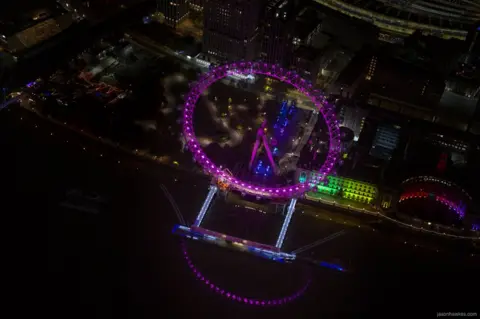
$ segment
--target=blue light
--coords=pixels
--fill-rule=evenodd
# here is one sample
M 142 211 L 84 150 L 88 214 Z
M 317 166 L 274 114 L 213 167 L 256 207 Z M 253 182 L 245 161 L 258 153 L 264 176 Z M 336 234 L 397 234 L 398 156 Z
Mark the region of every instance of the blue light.
M 345 271 L 344 268 L 341 267 L 335 264 L 324 262 L 323 261 L 319 263 L 320 266 L 331 269 L 336 270 L 341 272 Z
M 293 104 L 289 109 L 288 114 L 289 116 L 293 114 L 296 110 L 296 108 Z
M 282 106 L 280 112 L 281 116 L 283 116 L 287 110 L 287 101 L 283 101 L 282 104 Z
M 174 226 L 172 230 L 172 233 L 175 234 L 178 229 L 178 228 L 181 226 L 177 224 L 175 225 Z

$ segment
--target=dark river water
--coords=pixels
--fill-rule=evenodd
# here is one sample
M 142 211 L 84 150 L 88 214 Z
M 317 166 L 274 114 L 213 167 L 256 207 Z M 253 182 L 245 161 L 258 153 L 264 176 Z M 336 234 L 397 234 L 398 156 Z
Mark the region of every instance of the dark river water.
M 22 111 L 14 110 L 0 113 L 0 143 L 2 147 L 2 177 L 4 185 L 16 185 L 15 192 L 7 193 L 4 210 L 12 206 L 21 221 L 10 225 L 24 249 L 20 254 L 29 274 L 32 266 L 47 257 L 48 272 L 37 274 L 48 282 L 41 294 L 46 297 L 49 316 L 63 318 L 184 318 L 188 316 L 222 318 L 293 318 L 350 317 L 378 314 L 385 318 L 401 316 L 416 317 L 420 313 L 434 318 L 439 311 L 478 311 L 478 266 L 474 258 L 460 257 L 393 243 L 387 236 L 348 228 L 344 235 L 317 248 L 314 252 L 316 259 L 340 260 L 351 271 L 343 273 L 321 268 L 308 268 L 304 266 L 275 264 L 250 256 L 188 241 L 186 246 L 196 266 L 217 285 L 252 298 L 274 298 L 295 291 L 309 277 L 311 284 L 302 297 L 292 303 L 273 308 L 250 306 L 223 297 L 196 279 L 183 256 L 180 240 L 171 234 L 171 228 L 177 221 L 172 207 L 161 191 L 160 184 L 165 184 L 186 220 L 193 220 L 206 194 L 209 180 L 203 177 L 166 168 L 111 149 L 48 123 Z M 295 216 L 285 244 L 290 249 L 304 245 L 303 238 L 319 239 L 344 228 L 339 225 L 304 219 L 301 214 Z M 87 199 L 85 204 L 96 207 L 98 214 L 88 213 L 60 206 L 72 189 L 101 196 L 103 204 L 96 204 Z M 254 234 L 272 231 L 268 222 L 252 217 L 223 219 L 212 215 L 210 222 L 217 227 L 232 220 L 246 225 L 237 228 Z M 47 231 L 48 237 L 47 247 L 37 239 L 45 237 Z M 215 214 L 222 217 L 222 210 L 216 209 Z M 232 224 L 225 224 L 225 230 L 233 228 Z

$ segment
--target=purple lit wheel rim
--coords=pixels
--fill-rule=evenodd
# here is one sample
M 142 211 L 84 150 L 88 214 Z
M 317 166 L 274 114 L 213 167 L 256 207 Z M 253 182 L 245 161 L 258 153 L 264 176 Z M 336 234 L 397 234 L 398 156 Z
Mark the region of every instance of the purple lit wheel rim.
M 256 306 L 277 306 L 289 303 L 295 300 L 304 294 L 311 282 L 311 279 L 308 279 L 301 289 L 289 296 L 280 298 L 266 300 L 258 299 L 254 299 L 242 296 L 239 296 L 233 293 L 221 288 L 213 283 L 208 279 L 204 277 L 201 273 L 193 264 L 188 254 L 185 243 L 183 241 L 182 244 L 184 257 L 186 260 L 190 269 L 191 269 L 197 279 L 201 280 L 202 282 L 215 292 L 223 296 L 232 300 L 237 301 L 241 303 L 248 304 Z
M 264 197 L 280 197 L 289 198 L 301 195 L 312 187 L 306 182 L 284 187 L 270 188 L 252 184 L 238 179 L 228 174 L 216 166 L 206 155 L 198 142 L 194 132 L 193 119 L 193 115 L 196 104 L 201 94 L 213 83 L 234 73 L 241 74 L 260 74 L 268 76 L 287 83 L 295 87 L 296 89 L 310 98 L 324 118 L 329 131 L 329 151 L 326 160 L 318 172 L 321 177 L 320 179 L 325 179 L 327 175 L 331 172 L 338 158 L 340 139 L 339 127 L 333 109 L 327 102 L 324 95 L 320 91 L 313 88 L 313 85 L 302 78 L 296 73 L 271 64 L 255 62 L 239 62 L 219 66 L 202 75 L 198 81 L 192 85 L 190 90 L 185 97 L 185 101 L 183 115 L 183 133 L 187 143 L 188 147 L 193 154 L 195 159 L 204 169 L 208 173 L 218 178 L 222 178 L 228 182 L 230 186 L 242 192 Z

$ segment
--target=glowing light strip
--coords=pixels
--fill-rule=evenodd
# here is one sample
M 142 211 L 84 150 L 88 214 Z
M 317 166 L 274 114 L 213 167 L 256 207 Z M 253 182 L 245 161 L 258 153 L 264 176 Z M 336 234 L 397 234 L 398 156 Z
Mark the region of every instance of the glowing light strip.
M 463 219 L 465 215 L 465 212 L 460 205 L 458 205 L 444 197 L 437 195 L 435 195 L 435 200 L 446 206 L 457 214 L 460 219 Z M 417 192 L 413 193 L 405 194 L 400 197 L 399 202 L 400 202 L 411 199 L 426 199 L 430 197 L 431 196 L 427 193 L 422 191 L 421 192 Z
M 335 264 L 326 262 L 320 262 L 319 265 L 323 267 L 335 270 L 342 272 L 346 271 L 345 270 L 344 268 Z
M 281 248 L 290 222 L 293 214 L 295 210 L 295 207 L 297 200 L 296 198 L 292 198 L 290 202 L 287 213 L 278 238 L 276 244 L 276 248 Z
M 465 40 L 467 35 L 467 31 L 454 29 L 444 28 L 437 26 L 414 22 L 392 17 L 387 15 L 357 7 L 339 0 L 315 0 L 315 1 L 336 11 L 340 11 L 349 15 L 351 15 L 357 18 L 394 31 L 399 27 L 410 33 L 418 29 L 424 32 L 433 33 L 441 33 L 449 37 L 453 37 L 461 40 Z
M 256 62 L 239 62 L 217 67 L 202 75 L 200 79 L 192 85 L 190 91 L 186 94 L 183 115 L 183 133 L 189 149 L 193 154 L 196 161 L 204 168 L 205 172 L 228 181 L 230 187 L 234 188 L 240 191 L 258 196 L 270 198 L 274 197 L 279 198 L 291 198 L 302 194 L 311 188 L 310 184 L 304 183 L 283 187 L 273 188 L 265 187 L 248 183 L 231 176 L 215 165 L 206 155 L 203 151 L 194 133 L 193 118 L 193 114 L 195 107 L 200 95 L 213 83 L 227 76 L 232 72 L 243 74 L 260 74 L 268 76 L 287 83 L 295 87 L 299 91 L 311 99 L 325 119 L 329 132 L 329 151 L 325 162 L 319 172 L 321 176 L 327 176 L 332 170 L 339 157 L 340 143 L 340 139 L 339 126 L 332 107 L 328 104 L 324 95 L 318 90 L 314 89 L 312 84 L 304 79 L 294 72 L 271 64 Z
M 292 295 L 280 298 L 267 300 L 263 299 L 257 299 L 240 296 L 224 289 L 218 286 L 213 283 L 202 274 L 194 265 L 188 254 L 186 247 L 186 243 L 182 242 L 182 248 L 184 256 L 187 262 L 189 267 L 197 278 L 215 292 L 225 297 L 238 302 L 251 305 L 258 306 L 277 306 L 289 303 L 293 301 L 303 295 L 311 283 L 310 277 L 302 287 L 302 288 L 293 294 Z
M 218 189 L 216 186 L 212 185 L 210 188 L 209 192 L 204 202 L 198 215 L 194 224 L 194 226 L 200 226 L 200 225 L 204 218 L 212 200 Z
M 402 182 L 402 184 L 413 183 L 417 182 L 417 183 L 421 182 L 430 183 L 447 186 L 454 187 L 458 189 L 466 196 L 471 200 L 472 200 L 472 198 L 465 189 L 462 188 L 458 185 L 450 181 L 431 176 L 417 176 L 409 178 Z

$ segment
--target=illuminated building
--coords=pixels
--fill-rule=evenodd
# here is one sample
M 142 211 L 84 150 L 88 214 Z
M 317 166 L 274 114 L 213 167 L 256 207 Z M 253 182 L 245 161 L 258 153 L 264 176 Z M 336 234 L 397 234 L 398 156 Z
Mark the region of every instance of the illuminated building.
M 291 66 L 295 68 L 302 76 L 304 78 L 310 81 L 315 85 L 320 70 L 321 60 L 321 56 L 318 51 L 311 47 L 301 46 L 294 53 L 294 57 Z
M 417 176 L 405 180 L 402 184 L 402 192 L 398 202 L 403 204 L 399 206 L 401 212 L 408 215 L 413 214 L 420 218 L 430 220 L 447 225 L 469 223 L 471 219 L 463 220 L 467 215 L 467 208 L 472 200 L 471 196 L 463 189 L 452 182 L 437 177 L 429 176 Z M 453 212 L 453 214 L 442 214 L 440 208 Z M 434 202 L 438 206 L 432 206 Z
M 446 86 L 441 98 L 439 105 L 441 111 L 440 116 L 436 118 L 435 122 L 447 125 L 452 127 L 452 117 L 449 115 L 457 115 L 464 119 L 454 126 L 463 131 L 467 130 L 468 124 L 468 120 L 471 119 L 476 109 L 476 105 L 479 100 L 480 94 L 480 88 L 478 84 L 478 80 L 475 77 L 476 70 L 474 67 L 464 66 L 462 69 L 457 71 L 457 74 L 463 74 L 464 76 L 457 75 L 449 78 L 446 82 Z
M 340 133 L 341 151 L 343 154 L 347 154 L 353 144 L 354 138 L 355 138 L 353 130 L 350 129 L 344 126 L 340 126 Z
M 316 37 L 320 34 L 322 26 L 322 20 L 318 18 L 318 13 L 315 9 L 310 7 L 306 7 L 300 11 L 296 17 L 294 31 L 293 44 L 295 48 L 302 46 L 313 46 Z
M 290 60 L 290 65 L 296 69 L 306 79 L 310 80 L 313 84 L 317 84 L 317 79 L 321 71 L 322 63 L 328 60 L 328 55 L 324 52 L 320 52 L 320 48 L 322 45 L 317 44 L 325 40 L 320 39 L 322 24 L 319 13 L 315 8 L 309 7 L 305 7 L 297 14 L 294 22 L 292 39 L 293 53 Z
M 371 80 L 373 77 L 375 73 L 377 61 L 377 57 L 373 55 L 368 66 L 367 75 L 366 73 L 365 79 L 367 80 Z
M 455 38 L 461 40 L 466 39 L 469 26 L 474 24 L 480 17 L 480 6 L 472 0 L 420 0 L 416 1 L 406 0 L 391 1 L 375 0 L 314 0 L 327 7 L 344 14 L 373 24 L 384 31 L 402 35 L 409 35 L 418 30 L 427 35 L 434 35 L 443 38 Z
M 409 62 L 389 56 L 380 52 L 376 52 L 366 49 L 355 55 L 348 66 L 341 72 L 335 84 L 342 96 L 352 97 L 363 101 L 371 106 L 380 108 L 409 117 L 432 122 L 435 120 L 436 108 L 440 101 L 445 88 L 445 80 L 442 75 L 438 75 L 430 69 L 421 67 Z
M 188 17 L 189 7 L 190 0 L 158 0 L 158 9 L 164 16 L 164 23 L 174 28 L 186 18 Z
M 400 126 L 382 124 L 378 126 L 376 134 L 370 151 L 370 155 L 376 158 L 387 160 L 390 160 L 392 155 L 398 144 L 400 136 Z
M 164 23 L 174 28 L 186 18 L 188 17 L 189 7 L 189 0 L 158 0 L 158 9 L 164 16 Z
M 434 109 L 439 103 L 445 87 L 445 83 L 442 77 L 427 70 L 401 60 L 386 56 L 372 55 L 370 59 L 365 66 L 364 73 L 365 80 L 360 84 L 361 88 L 360 92 L 366 92 L 368 95 L 368 104 L 395 112 L 403 114 L 407 116 L 424 120 L 433 121 L 434 117 Z
M 343 97 L 351 98 L 358 92 L 358 88 L 365 80 L 365 70 L 368 62 L 366 62 L 370 57 L 370 55 L 367 55 L 360 51 L 359 53 L 355 54 L 353 58 L 349 62 L 345 68 L 341 71 L 336 79 L 334 84 L 330 86 L 329 91 L 337 94 Z
M 358 141 L 361 132 L 363 128 L 364 122 L 368 112 L 367 110 L 354 106 L 343 105 L 339 111 L 339 121 L 341 126 L 348 128 L 353 131 L 354 137 L 353 136 L 354 141 Z
M 262 60 L 274 64 L 285 65 L 289 60 L 293 45 L 292 41 L 293 37 L 293 29 L 295 21 L 293 10 L 293 1 L 289 0 L 273 0 L 268 3 L 265 13 L 264 24 L 263 37 L 261 55 Z
M 195 11 L 203 11 L 204 5 L 204 1 L 206 0 L 190 0 L 190 8 Z
M 319 174 L 315 171 L 311 171 L 300 169 L 298 169 L 296 173 L 299 182 L 307 182 L 314 185 L 314 188 L 307 195 L 311 198 L 315 198 L 315 193 L 319 193 L 333 196 L 337 196 L 362 203 L 373 204 L 378 195 L 378 189 L 376 185 L 343 177 L 335 176 L 327 176 L 327 180 L 325 183 L 321 183 Z
M 45 9 L 36 11 L 29 16 L 24 23 L 24 25 L 15 30 L 0 30 L 0 36 L 2 40 L 0 43 L 0 49 L 10 53 L 14 56 L 18 55 L 22 52 L 34 47 L 59 34 L 74 24 L 74 20 L 71 13 L 59 8 L 55 12 Z
M 203 53 L 212 59 L 217 61 L 232 60 L 252 60 L 256 59 L 259 53 L 260 39 L 260 34 L 259 29 L 262 6 L 263 2 L 258 0 L 205 0 L 204 11 Z
M 469 143 L 457 138 L 455 138 L 445 134 L 434 133 L 430 133 L 426 135 L 426 140 L 433 145 L 435 145 L 452 152 L 463 153 L 467 153 L 470 149 Z
M 446 81 L 445 90 L 440 101 L 441 114 L 435 121 L 452 127 L 452 115 L 460 118 L 461 120 L 455 122 L 455 128 L 465 131 L 469 129 L 469 125 L 475 113 L 476 107 L 480 97 L 480 88 L 478 84 L 478 68 L 480 61 L 480 38 L 478 34 L 480 33 L 480 23 L 476 23 L 470 29 L 462 51 L 463 54 L 457 59 L 455 59 L 456 64 Z
M 463 136 L 455 131 L 450 132 L 446 131 L 441 133 L 427 133 L 425 139 L 429 144 L 433 145 L 442 150 L 442 156 L 447 156 L 447 158 L 442 161 L 440 159 L 437 168 L 446 167 L 448 166 L 441 163 L 446 162 L 445 164 L 449 162 L 455 167 L 458 167 L 466 165 L 469 154 L 475 147 L 475 138 L 467 134 Z

